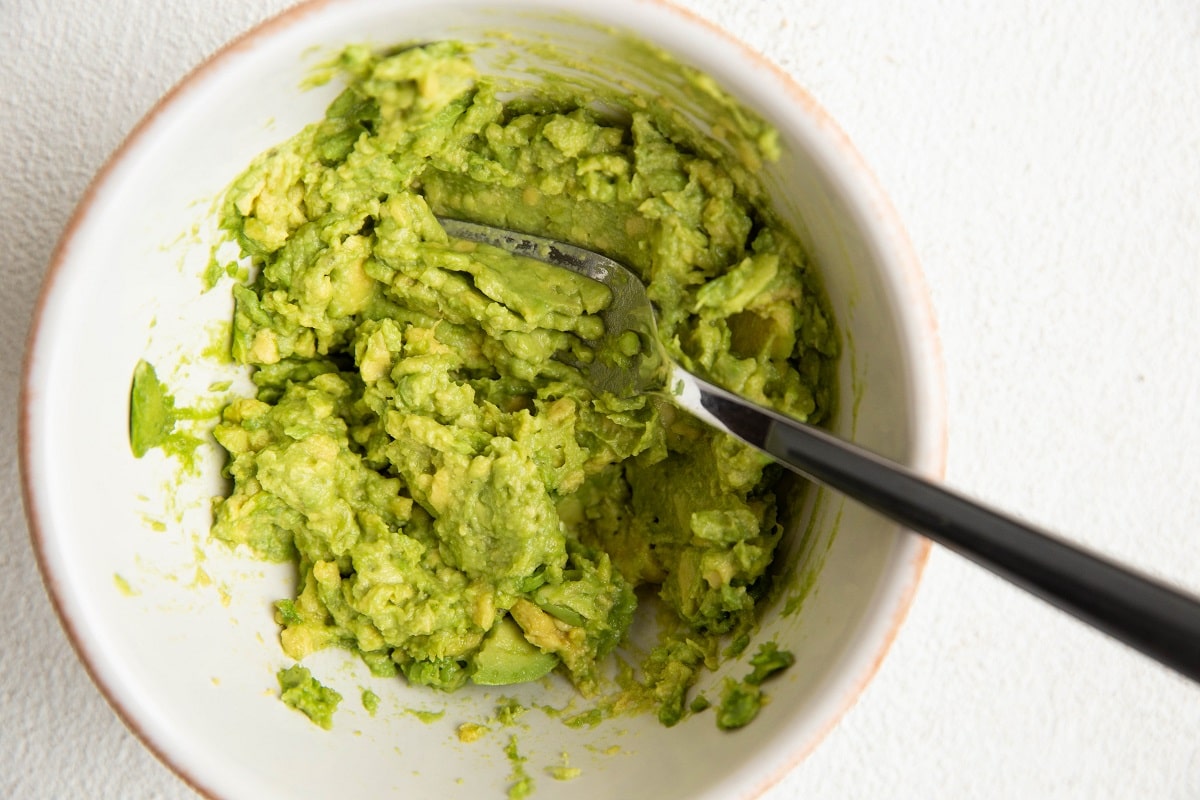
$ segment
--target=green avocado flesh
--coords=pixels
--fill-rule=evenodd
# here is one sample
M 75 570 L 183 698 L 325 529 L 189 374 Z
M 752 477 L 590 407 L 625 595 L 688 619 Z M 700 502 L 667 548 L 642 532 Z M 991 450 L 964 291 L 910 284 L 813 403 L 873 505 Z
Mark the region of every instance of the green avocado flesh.
M 308 669 L 297 664 L 279 671 L 277 675 L 283 702 L 308 716 L 317 725 L 325 729 L 332 728 L 332 716 L 342 698 L 338 692 L 323 685 L 311 675 Z
M 481 685 L 503 685 L 526 682 L 540 679 L 552 671 L 559 662 L 558 657 L 552 653 L 543 652 L 525 637 L 520 627 L 509 618 L 503 618 L 495 625 L 485 638 L 481 647 L 473 658 L 474 670 L 471 675 L 471 681 Z
M 159 379 L 153 366 L 141 359 L 135 367 L 130 396 L 130 437 L 131 449 L 136 457 L 141 458 L 150 450 L 163 445 L 173 433 L 176 422 L 174 399 L 167 388 Z
M 782 529 L 776 492 L 782 473 L 757 452 L 675 410 L 665 394 L 596 395 L 578 369 L 604 328 L 597 314 L 611 300 L 604 286 L 537 262 L 448 238 L 435 215 L 463 218 L 559 239 L 607 254 L 638 272 L 648 287 L 668 350 L 699 375 L 800 419 L 819 423 L 831 410 L 836 337 L 823 292 L 797 238 L 774 216 L 754 173 L 772 155 L 770 129 L 739 107 L 724 127 L 742 132 L 737 154 L 686 125 L 660 99 L 579 91 L 551 80 L 515 93 L 478 73 L 462 44 L 438 43 L 383 54 L 352 46 L 339 59 L 347 87 L 318 122 L 256 159 L 226 192 L 220 224 L 249 261 L 251 281 L 234 287 L 233 356 L 251 367 L 258 392 L 226 406 L 214 437 L 227 451 L 231 493 L 216 502 L 213 536 L 268 559 L 298 564 L 297 592 L 277 605 L 283 650 L 295 660 L 332 645 L 358 652 L 374 672 L 445 690 L 537 680 L 556 668 L 588 696 L 599 690 L 603 659 L 626 638 L 641 588 L 658 593 L 669 612 L 661 640 L 643 665 L 640 691 L 665 724 L 685 716 L 687 691 L 704 669 L 715 667 L 723 637 L 750 630 Z

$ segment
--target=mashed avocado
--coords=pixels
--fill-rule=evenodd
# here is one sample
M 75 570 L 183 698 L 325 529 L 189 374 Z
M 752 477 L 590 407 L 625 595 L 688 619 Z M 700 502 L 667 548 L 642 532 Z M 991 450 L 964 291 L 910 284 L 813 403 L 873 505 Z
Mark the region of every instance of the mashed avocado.
M 549 86 L 515 93 L 477 72 L 464 45 L 438 43 L 384 54 L 350 47 L 339 60 L 348 85 L 321 120 L 255 160 L 226 194 L 221 223 L 250 263 L 253 279 L 234 288 L 233 356 L 253 368 L 257 394 L 229 404 L 214 436 L 228 452 L 232 492 L 216 502 L 213 536 L 300 568 L 296 594 L 276 604 L 284 651 L 296 660 L 331 644 L 358 652 L 374 672 L 445 690 L 535 680 L 557 668 L 586 695 L 597 691 L 601 661 L 627 634 L 640 586 L 657 591 L 675 618 L 643 666 L 645 695 L 667 725 L 685 715 L 687 692 L 701 671 L 716 665 L 721 637 L 748 630 L 782 529 L 775 490 L 782 473 L 756 452 L 676 411 L 665 395 L 597 396 L 576 368 L 603 327 L 596 315 L 610 301 L 606 288 L 561 270 L 448 237 L 434 215 L 459 217 L 552 237 L 602 252 L 639 272 L 658 311 L 661 335 L 674 356 L 704 377 L 801 419 L 818 422 L 831 410 L 830 373 L 837 342 L 821 291 L 797 239 L 776 220 L 753 176 L 754 159 L 770 155 L 771 132 L 740 109 L 735 122 L 748 144 L 735 154 L 681 124 L 666 102 Z

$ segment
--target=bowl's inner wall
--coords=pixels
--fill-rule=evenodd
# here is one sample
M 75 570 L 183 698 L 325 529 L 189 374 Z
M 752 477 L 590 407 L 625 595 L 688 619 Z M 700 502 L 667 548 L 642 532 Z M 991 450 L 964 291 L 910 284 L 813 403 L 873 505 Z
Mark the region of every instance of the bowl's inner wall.
M 299 90 L 306 71 L 346 43 L 444 39 L 487 40 L 501 26 L 517 41 L 566 31 L 597 60 L 620 51 L 603 29 L 556 15 L 484 13 L 473 2 L 392 4 L 383 8 L 352 2 L 299 14 L 227 54 L 200 74 L 135 138 L 104 180 L 64 254 L 39 330 L 30 379 L 29 474 L 47 577 L 82 653 L 111 700 L 169 762 L 199 785 L 218 795 L 266 798 L 398 791 L 415 796 L 495 796 L 512 769 L 500 750 L 514 733 L 542 797 L 725 797 L 749 791 L 788 764 L 831 724 L 868 674 L 891 628 L 896 604 L 915 574 L 896 528 L 836 497 L 820 502 L 807 547 L 819 572 L 799 614 L 770 613 L 762 634 L 795 651 L 799 663 L 768 688 L 773 700 L 754 724 L 733 736 L 716 731 L 711 715 L 699 715 L 668 731 L 650 717 L 619 718 L 594 728 L 571 729 L 535 710 L 525 715 L 522 725 L 465 745 L 454 736 L 459 723 L 486 721 L 501 694 L 561 707 L 573 696 L 566 682 L 494 692 L 469 689 L 449 697 L 372 678 L 346 654 L 325 652 L 309 660 L 314 671 L 346 696 L 332 732 L 320 731 L 276 699 L 274 671 L 284 663 L 268 604 L 291 591 L 290 569 L 258 563 L 207 544 L 207 497 L 222 490 L 216 449 L 208 451 L 201 475 L 175 483 L 175 467 L 155 453 L 138 462 L 127 442 L 129 375 L 141 356 L 155 362 L 185 402 L 235 371 L 195 357 L 230 312 L 227 283 L 205 294 L 199 277 L 208 261 L 209 203 L 256 154 L 319 118 L 338 86 Z M 911 449 L 909 361 L 888 280 L 852 202 L 842 196 L 828 143 L 814 150 L 815 125 L 770 72 L 725 38 L 659 5 L 633 3 L 622 10 L 626 24 L 710 74 L 780 128 L 785 155 L 764 174 L 781 214 L 810 241 L 845 341 L 837 432 L 902 459 Z M 566 753 L 583 774 L 571 782 L 552 781 L 541 771 Z M 390 711 L 369 719 L 357 701 L 359 686 L 374 689 Z M 425 724 L 403 710 L 445 710 L 438 721 Z M 592 10 L 591 18 L 611 25 L 616 11 Z M 609 59 L 615 81 L 625 77 L 615 56 Z M 747 669 L 735 663 L 721 673 L 739 676 Z M 486 58 L 518 45 L 499 43 Z

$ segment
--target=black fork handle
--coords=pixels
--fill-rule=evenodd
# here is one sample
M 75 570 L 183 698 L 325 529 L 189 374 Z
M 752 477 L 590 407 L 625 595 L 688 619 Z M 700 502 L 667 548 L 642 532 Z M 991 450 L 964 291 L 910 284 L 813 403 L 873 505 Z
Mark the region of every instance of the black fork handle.
M 841 493 L 985 567 L 1008 580 L 1195 681 L 1200 682 L 1200 600 L 1101 556 L 1090 552 L 930 482 L 907 469 L 813 427 L 799 423 L 701 381 L 701 404 L 733 433 L 800 474 Z

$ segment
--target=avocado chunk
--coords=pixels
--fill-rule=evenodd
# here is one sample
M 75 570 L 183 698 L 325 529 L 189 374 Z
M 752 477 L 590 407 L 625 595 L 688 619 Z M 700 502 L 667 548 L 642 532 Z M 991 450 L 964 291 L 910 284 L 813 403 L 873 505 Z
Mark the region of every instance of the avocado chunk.
M 471 676 L 473 682 L 480 685 L 507 685 L 537 680 L 550 672 L 560 662 L 556 655 L 543 652 L 526 640 L 520 628 L 511 618 L 505 617 L 495 624 L 488 634 L 474 660 L 475 669 Z

